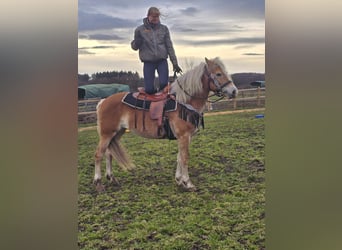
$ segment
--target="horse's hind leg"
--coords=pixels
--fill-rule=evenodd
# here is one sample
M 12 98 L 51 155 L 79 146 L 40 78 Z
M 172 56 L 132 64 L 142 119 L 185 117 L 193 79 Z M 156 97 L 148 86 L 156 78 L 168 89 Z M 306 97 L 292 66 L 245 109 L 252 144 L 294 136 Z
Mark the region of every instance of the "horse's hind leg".
M 106 177 L 109 182 L 114 184 L 115 185 L 119 185 L 119 183 L 112 173 L 112 158 L 113 158 L 109 150 L 107 149 L 105 153 L 106 161 Z
M 94 184 L 96 185 L 96 189 L 99 191 L 103 191 L 104 190 L 104 186 L 101 183 L 101 176 L 102 178 L 101 171 L 101 162 L 109 143 L 110 143 L 111 137 L 112 136 L 101 136 L 99 143 L 96 150 L 95 157 L 95 167 Z

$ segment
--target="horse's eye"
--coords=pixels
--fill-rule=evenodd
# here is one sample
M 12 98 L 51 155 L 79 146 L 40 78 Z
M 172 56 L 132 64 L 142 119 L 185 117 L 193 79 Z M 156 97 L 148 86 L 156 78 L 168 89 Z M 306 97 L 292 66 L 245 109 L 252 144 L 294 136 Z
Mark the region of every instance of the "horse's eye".
M 218 77 L 221 77 L 223 75 L 220 73 L 216 73 L 217 78 Z

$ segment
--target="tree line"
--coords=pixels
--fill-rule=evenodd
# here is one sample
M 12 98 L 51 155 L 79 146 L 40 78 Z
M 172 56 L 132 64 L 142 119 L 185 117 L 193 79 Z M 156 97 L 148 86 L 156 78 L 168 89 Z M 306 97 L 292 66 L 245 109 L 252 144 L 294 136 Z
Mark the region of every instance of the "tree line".
M 106 84 L 113 83 L 126 84 L 130 86 L 130 91 L 136 91 L 138 87 L 143 86 L 143 79 L 138 72 L 126 71 L 107 71 L 103 72 L 98 72 L 90 75 L 86 74 L 78 74 L 78 86 L 89 84 L 100 84 L 98 83 Z M 236 73 L 231 75 L 232 78 L 236 86 L 241 89 L 249 88 L 253 87 L 249 84 L 254 81 L 265 81 L 265 73 Z M 172 81 L 172 77 L 170 77 L 170 81 Z
M 90 75 L 86 74 L 78 74 L 78 86 L 90 84 L 109 84 L 111 83 L 126 84 L 130 86 L 131 91 L 136 91 L 138 86 L 143 86 L 143 78 L 140 77 L 138 72 L 126 71 L 121 71 L 123 70 L 119 71 L 112 71 L 98 72 Z

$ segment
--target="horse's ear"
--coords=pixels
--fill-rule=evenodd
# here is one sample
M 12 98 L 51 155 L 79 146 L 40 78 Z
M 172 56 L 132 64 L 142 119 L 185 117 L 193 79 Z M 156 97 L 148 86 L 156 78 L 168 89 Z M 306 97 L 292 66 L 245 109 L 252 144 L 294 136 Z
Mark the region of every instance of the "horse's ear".
M 209 66 L 210 60 L 209 59 L 205 57 L 206 64 L 208 64 Z

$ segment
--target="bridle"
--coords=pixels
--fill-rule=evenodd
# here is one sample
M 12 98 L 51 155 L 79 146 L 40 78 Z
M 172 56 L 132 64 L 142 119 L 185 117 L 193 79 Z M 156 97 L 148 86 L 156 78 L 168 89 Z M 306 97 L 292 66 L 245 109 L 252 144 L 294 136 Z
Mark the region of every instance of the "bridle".
M 233 81 L 229 80 L 221 85 L 220 84 L 216 77 L 216 75 L 212 73 L 209 73 L 207 68 L 205 68 L 205 73 L 202 77 L 206 76 L 207 78 L 207 82 L 208 88 L 209 90 L 214 92 L 214 94 L 207 97 L 199 96 L 195 96 L 191 95 L 182 87 L 177 78 L 176 71 L 174 74 L 174 79 L 176 79 L 178 85 L 183 92 L 187 95 L 192 98 L 202 99 L 208 99 L 207 102 L 214 103 L 224 98 L 224 93 L 223 95 L 222 89 L 232 82 Z M 213 101 L 211 101 L 207 98 L 209 98 L 213 96 L 217 96 L 219 97 L 217 100 Z M 213 90 L 210 88 L 210 83 L 212 82 L 216 88 L 217 89 Z

